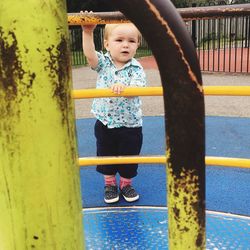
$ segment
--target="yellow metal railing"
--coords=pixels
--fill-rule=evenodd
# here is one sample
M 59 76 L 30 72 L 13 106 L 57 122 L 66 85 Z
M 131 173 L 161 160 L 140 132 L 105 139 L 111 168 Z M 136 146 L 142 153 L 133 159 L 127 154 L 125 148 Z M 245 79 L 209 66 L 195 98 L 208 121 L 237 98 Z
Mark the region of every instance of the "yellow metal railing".
M 162 155 L 158 155 L 156 156 L 130 156 L 108 157 L 89 157 L 79 158 L 79 165 L 83 167 L 84 166 L 98 165 L 117 164 L 166 164 L 166 156 Z M 250 168 L 250 159 L 238 158 L 217 157 L 207 156 L 206 158 L 205 156 L 205 161 L 206 165 L 219 166 L 235 167 L 244 168 Z
M 115 94 L 109 89 L 87 89 L 73 90 L 72 92 L 72 96 L 74 99 L 91 98 L 106 97 L 129 96 L 161 96 L 163 95 L 163 91 L 162 87 L 142 87 L 134 88 L 130 87 L 132 88 L 126 88 L 123 93 L 119 95 Z M 204 94 L 207 95 L 233 96 L 250 96 L 250 86 L 203 86 Z
M 138 88 L 126 88 L 123 93 L 119 95 L 115 94 L 109 89 L 88 89 L 72 90 L 72 95 L 73 99 L 110 97 L 129 96 L 163 96 L 163 91 L 162 87 L 146 87 L 142 88 L 136 87 Z M 166 156 L 121 156 L 119 157 L 89 157 L 79 158 L 79 165 L 82 166 L 113 164 L 166 164 Z M 250 86 L 203 86 L 204 94 L 207 95 L 234 96 L 250 96 Z M 207 156 L 205 160 L 206 165 L 224 166 L 229 167 L 250 168 L 250 159 L 238 158 L 217 157 Z

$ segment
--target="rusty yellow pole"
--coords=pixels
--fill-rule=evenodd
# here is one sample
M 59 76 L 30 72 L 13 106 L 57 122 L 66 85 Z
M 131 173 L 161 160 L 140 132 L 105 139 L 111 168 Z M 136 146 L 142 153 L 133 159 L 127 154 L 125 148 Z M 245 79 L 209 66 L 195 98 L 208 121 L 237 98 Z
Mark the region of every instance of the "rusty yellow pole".
M 112 0 L 118 9 L 139 28 L 142 34 L 147 41 L 156 59 L 160 72 L 162 82 L 165 112 L 166 130 L 166 139 L 167 151 L 166 156 L 167 166 L 168 212 L 169 244 L 168 249 L 173 250 L 179 250 L 188 249 L 201 250 L 205 249 L 206 236 L 205 231 L 205 125 L 204 99 L 200 69 L 195 49 L 192 41 L 183 22 L 181 17 L 173 6 L 170 0 L 146 0 L 142 1 L 134 0 Z
M 14 0 L 0 1 L 0 212 L 0 249 L 7 250 L 40 249 L 40 250 L 83 249 L 80 190 L 77 160 L 74 118 L 74 113 L 70 95 L 71 87 L 70 65 L 68 43 L 67 19 L 65 1 L 52 0 L 48 1 L 43 0 L 39 1 L 29 0 L 24 1 Z

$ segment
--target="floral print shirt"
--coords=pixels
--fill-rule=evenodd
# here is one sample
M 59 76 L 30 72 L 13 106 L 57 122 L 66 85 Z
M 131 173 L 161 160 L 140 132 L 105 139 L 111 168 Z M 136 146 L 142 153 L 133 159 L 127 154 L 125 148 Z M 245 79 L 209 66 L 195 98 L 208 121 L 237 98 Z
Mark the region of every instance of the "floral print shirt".
M 91 111 L 95 116 L 99 120 L 105 125 L 109 128 L 130 127 L 138 127 L 142 126 L 142 118 L 141 101 L 139 97 L 114 97 L 110 98 L 95 98 L 93 102 Z M 146 78 L 145 73 L 141 65 L 137 60 L 133 58 L 120 69 L 117 69 L 112 60 L 109 53 L 104 54 L 101 52 L 97 52 L 98 58 L 98 63 L 97 67 L 93 70 L 97 71 L 98 75 L 97 79 L 96 88 L 110 88 L 113 84 L 117 83 L 121 83 L 127 86 L 132 87 L 144 87 L 146 84 Z

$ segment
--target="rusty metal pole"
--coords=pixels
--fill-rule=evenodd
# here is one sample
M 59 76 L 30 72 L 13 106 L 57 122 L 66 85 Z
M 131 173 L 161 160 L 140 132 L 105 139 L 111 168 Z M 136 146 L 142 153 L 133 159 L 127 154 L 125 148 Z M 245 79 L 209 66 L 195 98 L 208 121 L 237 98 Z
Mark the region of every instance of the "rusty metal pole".
M 194 249 L 205 249 L 205 140 L 204 117 L 204 100 L 201 75 L 198 61 L 192 40 L 185 27 L 180 16 L 169 0 L 132 0 L 128 1 L 124 0 L 111 0 L 126 17 L 135 23 L 146 39 L 153 52 L 159 67 L 164 93 L 165 119 L 166 128 L 168 191 L 169 236 L 169 249 L 173 250 Z
M 71 89 L 71 70 L 68 43 L 68 33 L 66 9 L 65 1 L 52 0 L 48 1 L 42 0 L 38 1 L 30 0 L 22 1 L 16 0 L 0 1 L 0 212 L 0 250 L 12 250 L 35 249 L 42 250 L 83 249 L 83 241 L 81 205 L 78 167 L 73 105 L 70 94 Z

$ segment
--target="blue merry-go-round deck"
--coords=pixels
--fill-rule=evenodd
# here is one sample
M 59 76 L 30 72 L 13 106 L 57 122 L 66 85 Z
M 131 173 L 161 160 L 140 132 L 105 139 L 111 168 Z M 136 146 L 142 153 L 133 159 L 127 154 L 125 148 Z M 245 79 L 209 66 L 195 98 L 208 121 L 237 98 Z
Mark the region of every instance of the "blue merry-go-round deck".
M 102 176 L 95 172 L 95 166 L 84 167 L 80 170 L 83 213 L 83 219 L 86 249 L 168 249 L 167 222 L 166 172 L 164 165 L 152 164 L 148 165 L 140 165 L 138 175 L 134 181 L 134 185 L 140 194 L 140 200 L 131 204 L 126 203 L 123 199 L 113 205 L 106 205 L 103 200 L 103 183 Z M 206 220 L 206 237 L 207 249 L 240 249 L 245 250 L 250 249 L 250 169 L 233 168 L 213 166 L 207 166 L 206 171 Z M 216 156 L 250 158 L 250 136 L 249 132 L 250 118 L 220 117 L 206 117 L 206 156 Z M 144 142 L 141 155 L 163 155 L 165 151 L 164 126 L 164 117 L 144 117 Z M 81 119 L 76 122 L 80 157 L 95 155 L 95 143 L 93 132 L 94 119 Z
M 100 250 L 121 249 L 138 249 L 140 250 L 159 249 L 163 250 L 168 248 L 168 219 L 167 208 L 145 207 L 121 207 L 119 208 L 85 209 L 83 212 L 83 220 L 85 231 L 86 245 L 86 249 Z M 221 250 L 229 250 L 250 249 L 250 217 L 241 216 L 208 211 L 206 214 L 206 249 Z

